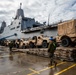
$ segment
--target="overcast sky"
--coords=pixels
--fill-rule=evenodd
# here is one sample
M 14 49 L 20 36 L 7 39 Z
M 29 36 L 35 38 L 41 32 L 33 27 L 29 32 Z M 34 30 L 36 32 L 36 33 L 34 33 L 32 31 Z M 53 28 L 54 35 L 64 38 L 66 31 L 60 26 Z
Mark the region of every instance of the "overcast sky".
M 76 17 L 76 0 L 0 0 L 0 25 L 1 23 L 4 19 L 7 23 L 7 25 L 10 24 L 13 19 L 11 18 L 14 17 L 15 17 L 17 9 L 19 8 L 19 4 L 22 3 L 22 9 L 24 9 L 24 13 L 26 17 L 29 17 L 34 18 L 40 22 L 44 22 L 44 21 L 48 22 L 48 17 L 50 14 L 50 23 L 54 23 L 59 21 L 60 20 L 66 20 L 75 19 Z

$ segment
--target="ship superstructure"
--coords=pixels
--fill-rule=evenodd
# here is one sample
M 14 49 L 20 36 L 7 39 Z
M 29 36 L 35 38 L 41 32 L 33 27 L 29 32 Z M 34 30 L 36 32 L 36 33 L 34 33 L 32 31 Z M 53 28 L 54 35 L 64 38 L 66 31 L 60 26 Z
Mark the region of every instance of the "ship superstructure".
M 7 26 L 6 25 L 6 24 L 3 20 L 2 25 L 0 29 L 0 39 L 16 39 L 27 38 L 39 35 L 41 34 L 48 35 L 50 34 L 50 36 L 56 36 L 56 34 L 57 28 L 50 32 L 51 29 L 52 28 L 49 28 L 50 27 L 52 26 L 45 26 L 42 24 L 34 20 L 36 19 L 32 18 L 29 18 L 24 16 L 24 12 L 22 8 L 21 7 L 22 4 L 20 2 L 20 7 L 17 11 L 16 17 L 15 17 L 13 22 L 11 22 L 11 24 Z M 51 33 L 52 31 L 53 33 L 54 34 Z M 50 29 L 50 30 L 47 30 L 49 29 Z

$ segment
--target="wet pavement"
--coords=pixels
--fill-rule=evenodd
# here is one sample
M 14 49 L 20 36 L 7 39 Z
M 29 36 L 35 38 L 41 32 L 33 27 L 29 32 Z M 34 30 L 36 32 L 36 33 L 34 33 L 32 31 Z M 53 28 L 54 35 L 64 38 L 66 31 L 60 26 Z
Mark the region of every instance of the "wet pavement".
M 54 63 L 52 66 L 50 65 L 49 64 L 50 59 L 48 58 L 41 57 L 27 54 L 26 53 L 18 52 L 12 52 L 10 53 L 8 49 L 9 48 L 4 47 L 0 47 L 0 75 L 76 75 L 76 63 L 74 62 L 65 62 L 57 60 L 56 60 L 58 64 L 57 63 L 57 67 L 54 67 Z

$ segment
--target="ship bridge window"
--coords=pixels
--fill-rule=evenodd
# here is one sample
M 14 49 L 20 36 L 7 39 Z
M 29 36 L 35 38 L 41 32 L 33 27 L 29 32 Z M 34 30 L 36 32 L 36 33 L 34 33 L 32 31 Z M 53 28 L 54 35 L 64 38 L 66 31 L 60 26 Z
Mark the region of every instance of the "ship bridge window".
M 18 29 L 20 26 L 17 26 Z
M 14 27 L 12 28 L 10 29 L 12 30 L 16 28 Z

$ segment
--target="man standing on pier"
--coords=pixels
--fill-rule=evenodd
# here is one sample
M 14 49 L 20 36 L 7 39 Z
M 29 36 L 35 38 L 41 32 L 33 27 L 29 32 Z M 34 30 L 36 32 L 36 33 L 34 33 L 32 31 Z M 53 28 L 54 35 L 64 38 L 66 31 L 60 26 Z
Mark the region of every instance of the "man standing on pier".
M 9 48 L 10 52 L 12 52 L 13 44 L 12 40 L 9 44 Z
M 54 53 L 56 49 L 56 43 L 53 38 L 52 36 L 49 40 L 50 40 L 48 48 L 48 51 L 50 55 L 51 61 L 50 59 L 50 64 L 51 66 L 54 62 L 56 68 L 57 63 L 54 58 Z

